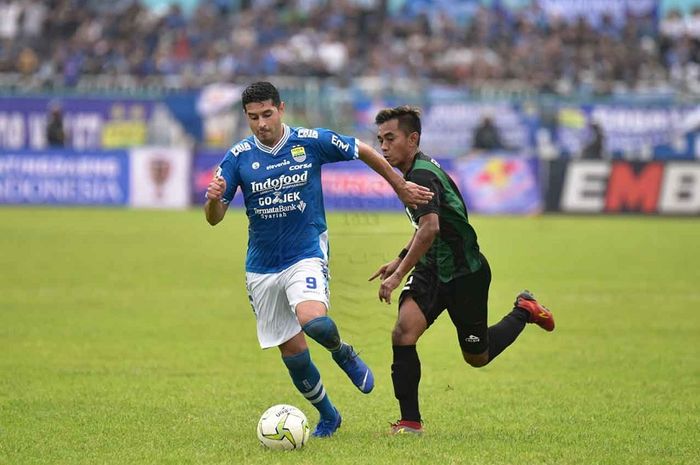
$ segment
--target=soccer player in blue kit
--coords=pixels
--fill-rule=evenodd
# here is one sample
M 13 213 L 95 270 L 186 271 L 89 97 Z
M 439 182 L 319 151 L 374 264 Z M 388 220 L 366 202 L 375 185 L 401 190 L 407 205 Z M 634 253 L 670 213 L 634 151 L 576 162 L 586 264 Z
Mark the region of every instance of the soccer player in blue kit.
M 258 341 L 263 349 L 277 346 L 295 386 L 320 413 L 320 419 L 312 434 L 317 437 L 330 437 L 341 426 L 341 415 L 331 401 L 322 383 L 319 371 L 311 360 L 305 334 L 330 351 L 333 359 L 362 393 L 369 393 L 374 387 L 374 375 L 350 345 L 342 340 L 336 325 L 327 314 L 329 306 L 328 238 L 321 184 L 321 164 L 360 159 L 388 181 L 404 204 L 416 206 L 427 203 L 432 197 L 430 190 L 406 180 L 392 168 L 384 158 L 362 141 L 324 129 L 291 128 L 282 122 L 285 107 L 276 88 L 270 82 L 255 82 L 242 92 L 242 105 L 253 135 L 234 145 L 224 157 L 207 190 L 204 210 L 208 222 L 214 226 L 222 220 L 237 189 L 242 191 L 249 223 L 249 237 L 246 264 L 246 287 L 256 317 Z

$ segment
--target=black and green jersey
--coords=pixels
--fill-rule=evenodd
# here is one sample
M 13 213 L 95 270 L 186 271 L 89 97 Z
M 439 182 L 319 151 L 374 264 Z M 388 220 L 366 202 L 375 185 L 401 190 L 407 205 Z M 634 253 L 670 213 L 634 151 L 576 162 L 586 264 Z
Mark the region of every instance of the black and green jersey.
M 469 223 L 467 211 L 464 201 L 455 183 L 434 159 L 420 152 L 415 156 L 414 163 L 404 179 L 429 188 L 435 194 L 430 202 L 415 209 L 406 208 L 407 213 L 415 228 L 418 228 L 419 217 L 429 213 L 436 213 L 439 217 L 440 232 L 426 254 L 420 259 L 419 264 L 433 270 L 442 282 L 448 282 L 457 277 L 478 271 L 481 266 L 479 249 L 476 232 Z

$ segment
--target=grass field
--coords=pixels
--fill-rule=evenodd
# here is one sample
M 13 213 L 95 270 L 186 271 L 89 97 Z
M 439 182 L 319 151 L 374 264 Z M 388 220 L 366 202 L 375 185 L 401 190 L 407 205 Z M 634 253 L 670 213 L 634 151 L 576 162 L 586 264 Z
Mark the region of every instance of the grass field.
M 343 427 L 332 440 L 312 440 L 302 452 L 267 452 L 258 445 L 254 430 L 260 413 L 274 403 L 290 403 L 303 409 L 314 424 L 318 416 L 293 388 L 276 350 L 261 351 L 257 346 L 253 315 L 245 295 L 243 269 L 247 232 L 245 216 L 233 211 L 220 226 L 210 228 L 199 211 L 175 212 L 80 209 L 4 209 L 0 210 L 0 464 L 515 464 L 700 464 L 700 221 L 696 219 L 557 217 L 476 217 L 472 219 L 493 270 L 489 321 L 496 322 L 509 308 L 516 293 L 527 286 L 556 313 L 557 329 L 551 334 L 529 325 L 518 340 L 491 365 L 478 370 L 463 363 L 449 318 L 443 316 L 418 344 L 423 366 L 421 397 L 427 433 L 421 438 L 387 436 L 388 424 L 399 416 L 390 381 L 391 347 L 389 337 L 397 308 L 377 302 L 377 283 L 367 283 L 367 276 L 404 246 L 411 229 L 403 215 L 330 214 L 332 313 L 344 335 L 374 368 L 378 386 L 368 397 L 358 393 L 319 345 L 311 350 L 333 400 L 344 415 Z

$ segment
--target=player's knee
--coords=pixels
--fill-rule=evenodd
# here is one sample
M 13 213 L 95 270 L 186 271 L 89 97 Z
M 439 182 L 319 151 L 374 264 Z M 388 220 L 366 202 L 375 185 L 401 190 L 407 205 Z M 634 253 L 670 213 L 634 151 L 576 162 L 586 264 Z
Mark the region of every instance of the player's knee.
M 415 345 L 420 335 L 417 331 L 413 330 L 405 325 L 400 324 L 396 324 L 392 332 L 392 345 Z
M 333 320 L 326 316 L 322 316 L 314 319 L 305 324 L 302 328 L 307 335 L 326 348 L 337 348 L 340 344 L 340 338 L 338 330 Z
M 489 361 L 489 356 L 487 352 L 480 354 L 471 354 L 466 352 L 462 352 L 465 362 L 469 364 L 470 366 L 478 368 L 487 365 Z

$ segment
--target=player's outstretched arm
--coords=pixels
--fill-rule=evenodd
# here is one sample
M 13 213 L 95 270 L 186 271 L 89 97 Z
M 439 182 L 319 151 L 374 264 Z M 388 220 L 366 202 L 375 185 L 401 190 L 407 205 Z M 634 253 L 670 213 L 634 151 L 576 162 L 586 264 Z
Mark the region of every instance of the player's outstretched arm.
M 210 182 L 207 189 L 206 196 L 207 200 L 204 206 L 205 215 L 208 222 L 211 226 L 218 224 L 224 217 L 228 207 L 228 204 L 223 203 L 221 200 L 226 189 L 226 181 L 221 176 L 215 176 Z
M 427 204 L 433 197 L 433 193 L 427 188 L 406 180 L 393 169 L 385 159 L 370 146 L 363 142 L 358 140 L 358 148 L 359 158 L 366 164 L 385 179 L 390 184 L 397 194 L 400 200 L 407 206 L 415 209 L 419 205 Z

